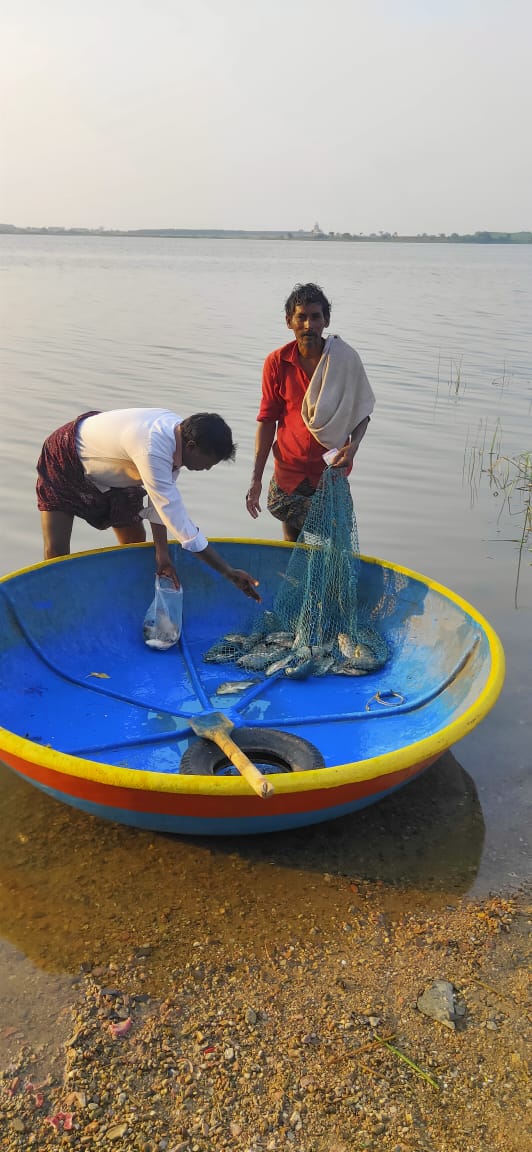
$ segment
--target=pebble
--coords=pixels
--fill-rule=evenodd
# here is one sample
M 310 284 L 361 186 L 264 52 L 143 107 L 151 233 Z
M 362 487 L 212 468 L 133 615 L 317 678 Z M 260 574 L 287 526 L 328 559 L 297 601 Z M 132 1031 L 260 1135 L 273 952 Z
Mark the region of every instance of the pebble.
M 120 1139 L 125 1136 L 128 1130 L 128 1125 L 126 1122 L 120 1123 L 108 1129 L 105 1134 L 107 1140 L 114 1141 Z
M 438 979 L 418 997 L 417 1004 L 418 1009 L 425 1015 L 433 1018 L 454 1031 L 457 1016 L 464 1013 L 459 1013 L 453 985 L 449 981 Z

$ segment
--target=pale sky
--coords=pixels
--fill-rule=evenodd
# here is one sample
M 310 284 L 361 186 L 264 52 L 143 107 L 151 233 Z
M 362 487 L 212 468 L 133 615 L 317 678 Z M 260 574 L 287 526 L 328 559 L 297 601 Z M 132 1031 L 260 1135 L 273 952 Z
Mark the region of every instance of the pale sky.
M 22 226 L 310 229 L 317 221 L 324 231 L 418 233 L 532 229 L 532 149 L 529 142 L 532 107 L 532 0 L 247 0 L 0 0 L 0 222 Z

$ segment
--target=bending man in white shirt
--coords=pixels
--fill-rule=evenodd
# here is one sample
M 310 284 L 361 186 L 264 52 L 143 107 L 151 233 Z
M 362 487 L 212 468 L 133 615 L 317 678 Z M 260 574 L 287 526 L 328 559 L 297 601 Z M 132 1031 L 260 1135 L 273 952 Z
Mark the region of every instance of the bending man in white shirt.
M 168 534 L 233 583 L 248 596 L 258 601 L 257 582 L 248 572 L 232 568 L 216 551 L 189 517 L 176 484 L 181 467 L 196 471 L 208 470 L 223 460 L 234 460 L 236 450 L 230 429 L 219 414 L 200 413 L 183 419 L 171 411 L 159 408 L 134 408 L 86 413 L 53 432 L 44 443 L 37 466 L 37 493 L 43 535 L 45 559 L 69 555 L 74 517 L 80 517 L 97 529 L 112 527 L 120 544 L 143 542 L 146 538 L 143 519 L 150 520 L 155 549 L 157 574 L 170 577 L 179 588 L 180 582 L 168 551 Z M 143 506 L 147 494 L 148 507 Z

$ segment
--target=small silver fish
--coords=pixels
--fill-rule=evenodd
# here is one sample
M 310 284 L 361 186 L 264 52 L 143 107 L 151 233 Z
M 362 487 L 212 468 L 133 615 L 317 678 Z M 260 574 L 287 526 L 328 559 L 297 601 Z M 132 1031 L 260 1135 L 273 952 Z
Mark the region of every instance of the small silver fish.
M 178 632 L 176 626 L 169 616 L 159 612 L 156 620 L 152 623 L 151 621 L 144 624 L 143 631 L 144 638 L 148 644 L 154 641 L 158 642 L 155 646 L 160 646 L 159 642 L 169 644 L 178 640 Z
M 287 667 L 284 673 L 292 679 L 304 679 L 311 675 L 314 663 L 312 659 L 307 659 Z
M 264 670 L 270 664 L 272 656 L 271 651 L 264 653 L 259 653 L 252 651 L 243 655 L 236 660 L 237 666 L 250 670 Z
M 222 641 L 216 643 L 204 654 L 203 658 L 204 662 L 211 663 L 219 663 L 230 662 L 231 656 L 230 646 L 226 643 Z
M 294 660 L 294 654 L 288 653 L 276 660 L 266 667 L 265 672 L 266 676 L 270 676 L 283 669 L 286 668 L 289 663 Z
M 339 662 L 334 664 L 331 670 L 334 674 L 350 676 L 362 676 L 367 674 L 365 670 L 347 662 L 343 663 Z
M 263 641 L 259 642 L 254 644 L 252 648 L 248 650 L 250 654 L 257 655 L 269 655 L 271 660 L 272 648 Z
M 282 648 L 291 648 L 295 637 L 291 633 L 284 631 L 277 631 L 271 633 L 265 638 L 265 642 L 269 645 L 275 645 Z
M 237 633 L 231 633 L 224 635 L 223 640 L 225 643 L 233 645 L 239 647 L 243 646 L 247 641 L 248 637 L 243 634 Z
M 228 681 L 221 684 L 217 687 L 216 692 L 217 695 L 226 695 L 239 693 L 247 690 L 260 681 L 257 679 L 249 679 L 251 680 Z

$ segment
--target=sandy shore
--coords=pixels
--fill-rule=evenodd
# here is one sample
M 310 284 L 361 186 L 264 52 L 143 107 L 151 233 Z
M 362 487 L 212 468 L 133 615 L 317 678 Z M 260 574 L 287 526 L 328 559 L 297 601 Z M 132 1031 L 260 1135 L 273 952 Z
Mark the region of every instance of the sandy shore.
M 161 949 L 155 938 L 98 966 L 88 960 L 64 992 L 54 1025 L 37 1046 L 19 1029 L 17 1019 L 0 1031 L 2 1133 L 0 1147 L 7 1152 L 64 1147 L 152 1152 L 273 1152 L 290 1147 L 305 1152 L 344 1152 L 369 1149 L 384 1152 L 522 1152 L 527 1143 L 526 1112 L 530 1097 L 526 1060 L 526 979 L 529 912 L 524 895 L 473 902 L 461 896 L 436 910 L 418 905 L 411 891 L 402 895 L 382 884 L 352 883 L 330 876 L 331 900 L 340 911 L 323 931 L 319 909 L 314 918 L 307 907 L 292 926 L 271 924 L 243 947 L 241 933 L 231 931 L 231 907 L 219 909 L 219 931 L 199 932 L 197 924 L 177 967 L 171 968 L 171 950 Z M 453 987 L 456 1017 L 443 1023 L 419 1011 L 418 998 L 438 978 Z

